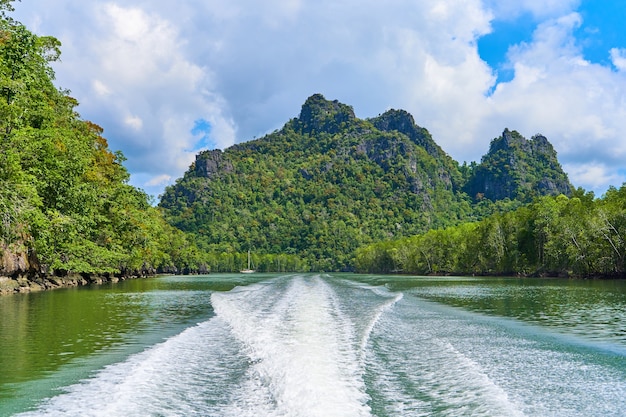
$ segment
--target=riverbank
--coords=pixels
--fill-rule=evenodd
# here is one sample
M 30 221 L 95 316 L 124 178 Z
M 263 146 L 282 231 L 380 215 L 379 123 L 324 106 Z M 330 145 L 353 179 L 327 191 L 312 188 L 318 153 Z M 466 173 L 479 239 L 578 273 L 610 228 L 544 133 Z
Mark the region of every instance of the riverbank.
M 163 274 L 207 274 L 211 271 L 204 265 L 194 269 L 173 266 L 154 268 L 145 262 L 143 267 L 135 269 L 122 268 L 116 271 L 104 273 L 73 272 L 56 270 L 52 271 L 47 267 L 41 264 L 34 251 L 28 249 L 28 246 L 21 242 L 12 245 L 0 244 L 0 296 L 11 294 L 35 292 L 71 287 L 91 285 L 99 285 L 110 282 L 117 282 L 129 279 L 145 278 Z
M 22 276 L 16 278 L 0 276 L 0 296 L 21 293 L 37 292 L 72 287 L 91 285 L 99 285 L 110 282 L 113 283 L 128 279 L 144 278 L 157 275 L 155 273 L 147 273 L 143 274 L 134 274 L 115 276 L 117 275 L 92 275 L 70 274 L 63 276 L 41 276 L 33 278 Z

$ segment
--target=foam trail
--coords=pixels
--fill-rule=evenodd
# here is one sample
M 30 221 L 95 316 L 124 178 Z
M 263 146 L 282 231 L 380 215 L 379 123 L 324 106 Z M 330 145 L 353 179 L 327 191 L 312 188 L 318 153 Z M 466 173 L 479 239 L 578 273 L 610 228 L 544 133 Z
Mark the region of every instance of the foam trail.
M 506 391 L 491 379 L 479 365 L 449 342 L 449 339 L 440 337 L 441 328 L 458 329 L 459 333 L 465 330 L 450 317 L 443 317 L 419 305 L 405 303 L 381 319 L 380 326 L 375 329 L 371 337 L 371 349 L 368 356 L 368 375 L 377 397 L 373 400 L 377 404 L 376 412 L 392 416 L 401 415 L 420 416 L 424 415 L 457 416 L 523 416 L 520 405 L 511 400 Z M 390 358 L 395 362 L 391 367 Z
M 223 403 L 230 401 L 223 389 L 239 379 L 246 366 L 246 358 L 240 353 L 241 347 L 230 335 L 228 327 L 218 318 L 214 318 L 188 329 L 180 334 L 141 353 L 132 356 L 123 362 L 108 366 L 91 378 L 67 388 L 67 392 L 50 399 L 37 410 L 21 414 L 19 416 L 92 417 L 119 416 L 125 415 L 140 416 L 166 415 L 171 416 L 218 416 Z
M 365 370 L 365 349 L 369 336 L 383 312 L 402 297 L 394 294 L 377 295 L 370 289 L 343 286 L 319 276 L 296 276 L 281 278 L 210 295 L 216 316 L 121 362 L 107 367 L 45 402 L 36 410 L 21 416 L 79 416 L 98 417 L 123 415 L 146 416 L 158 415 L 179 416 L 261 416 L 356 416 L 370 416 L 369 396 L 363 377 Z
M 258 415 L 258 407 L 263 409 L 266 416 L 371 416 L 360 364 L 357 336 L 351 322 L 342 312 L 342 307 L 332 289 L 320 276 L 314 277 L 296 277 L 291 280 L 274 304 L 262 303 L 267 298 L 263 291 L 247 291 L 242 294 L 213 294 L 212 302 L 217 314 L 231 326 L 233 333 L 247 347 L 246 352 L 252 364 L 248 378 L 256 384 L 256 402 L 250 399 L 250 386 L 244 387 L 246 400 L 235 404 L 225 415 Z
M 217 416 L 222 417 L 411 416 L 623 416 L 626 409 L 626 371 L 623 367 L 623 356 L 576 345 L 506 320 L 477 314 L 386 289 L 325 276 L 287 276 L 209 296 L 216 316 L 117 364 L 111 365 L 23 416 Z

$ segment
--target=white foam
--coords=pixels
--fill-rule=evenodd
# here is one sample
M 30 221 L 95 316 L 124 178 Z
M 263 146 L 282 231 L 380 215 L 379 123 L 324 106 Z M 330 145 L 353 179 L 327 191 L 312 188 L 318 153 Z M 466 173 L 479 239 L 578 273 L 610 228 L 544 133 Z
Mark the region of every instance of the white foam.
M 217 416 L 221 417 L 394 416 L 520 416 L 622 415 L 626 405 L 626 378 L 623 368 L 611 365 L 612 358 L 597 359 L 574 345 L 563 347 L 566 341 L 547 341 L 545 335 L 538 338 L 530 329 L 523 331 L 505 321 L 475 314 L 384 289 L 320 276 L 291 276 L 210 295 L 216 316 L 136 355 L 106 368 L 43 404 L 39 409 L 21 416 Z
M 225 415 L 254 415 L 253 408 L 263 406 L 266 416 L 370 416 L 359 360 L 360 353 L 353 348 L 357 345 L 352 326 L 343 314 L 331 287 L 319 277 L 295 277 L 289 283 L 274 304 L 266 305 L 264 291 L 251 291 L 243 298 L 229 294 L 213 294 L 212 301 L 216 313 L 231 326 L 233 333 L 247 347 L 246 351 L 252 363 L 249 379 L 257 384 L 258 401 L 233 404 Z M 246 393 L 251 394 L 250 387 L 245 387 Z
M 126 361 L 108 366 L 89 379 L 67 388 L 66 392 L 47 401 L 37 410 L 21 414 L 21 416 L 75 416 L 86 417 L 163 415 L 174 416 L 198 416 L 213 415 L 223 397 L 222 387 L 226 385 L 240 373 L 240 368 L 245 367 L 245 358 L 238 351 L 240 347 L 230 336 L 227 326 L 217 318 L 213 318 L 143 352 L 132 356 Z
M 389 415 L 502 416 L 523 416 L 520 405 L 511 400 L 505 390 L 494 382 L 481 367 L 447 340 L 440 337 L 441 328 L 455 329 L 454 321 L 412 304 L 404 304 L 400 310 L 395 309 L 393 313 L 385 316 L 372 336 L 375 345 L 369 350 L 367 365 L 374 389 L 380 397 L 378 401 Z

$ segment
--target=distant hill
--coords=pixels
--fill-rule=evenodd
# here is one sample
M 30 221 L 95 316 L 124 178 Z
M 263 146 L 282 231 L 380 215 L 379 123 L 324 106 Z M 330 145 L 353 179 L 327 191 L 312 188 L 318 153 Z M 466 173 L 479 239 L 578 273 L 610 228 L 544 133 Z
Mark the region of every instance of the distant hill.
M 465 189 L 469 195 L 475 198 L 487 198 L 493 201 L 508 199 L 529 202 L 534 198 L 545 195 L 571 195 L 573 188 L 558 161 L 555 150 L 546 138 L 542 135 L 537 135 L 528 140 L 521 136 L 518 132 L 505 129 L 501 137 L 493 139 L 488 154 L 483 157 L 480 164 L 474 168 Z
M 480 165 L 462 168 L 436 144 L 427 130 L 416 125 L 412 116 L 404 110 L 390 110 L 375 118 L 365 120 L 355 117 L 352 107 L 316 94 L 306 100 L 298 117 L 290 120 L 282 128 L 262 138 L 235 145 L 227 149 L 201 152 L 185 175 L 166 190 L 159 203 L 170 223 L 195 235 L 204 250 L 220 252 L 244 252 L 249 248 L 258 253 L 280 253 L 297 254 L 310 260 L 315 269 L 342 269 L 349 265 L 353 251 L 363 244 L 410 235 L 475 219 L 481 215 L 466 191 L 482 192 L 481 184 L 496 184 L 499 177 L 494 171 L 484 172 L 490 161 L 484 160 Z M 543 162 L 533 163 L 534 153 L 521 158 L 526 162 L 509 167 L 508 175 L 521 178 L 519 187 L 534 184 L 541 173 L 526 166 L 540 167 Z M 508 193 L 493 194 L 493 200 L 523 194 L 507 186 Z M 560 192 L 560 188 L 545 186 L 537 194 Z M 546 139 L 545 146 L 557 158 Z M 484 191 L 483 200 L 491 196 Z M 519 152 L 527 152 L 522 146 Z

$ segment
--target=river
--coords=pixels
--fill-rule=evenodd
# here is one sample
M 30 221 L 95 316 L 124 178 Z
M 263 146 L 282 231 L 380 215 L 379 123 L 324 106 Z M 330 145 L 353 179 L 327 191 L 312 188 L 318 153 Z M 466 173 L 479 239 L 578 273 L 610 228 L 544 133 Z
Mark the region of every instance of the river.
M 0 297 L 0 416 L 269 416 L 626 416 L 626 282 L 543 279 L 422 277 L 339 274 L 269 275 L 214 274 L 205 276 L 168 276 L 74 289 Z

